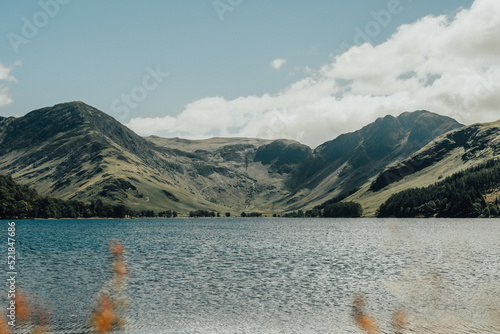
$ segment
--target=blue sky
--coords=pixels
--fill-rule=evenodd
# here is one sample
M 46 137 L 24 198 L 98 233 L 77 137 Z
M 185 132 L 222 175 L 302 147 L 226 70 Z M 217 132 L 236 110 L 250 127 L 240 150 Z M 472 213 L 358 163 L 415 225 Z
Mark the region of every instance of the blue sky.
M 404 111 L 397 108 L 355 115 L 346 106 L 326 105 L 321 107 L 340 120 L 338 127 L 331 126 L 313 138 L 290 123 L 312 114 L 310 101 L 303 103 L 277 102 L 286 92 L 305 85 L 304 80 L 322 84 L 321 77 L 329 77 L 328 69 L 340 64 L 338 58 L 356 44 L 367 42 L 374 47 L 386 44 L 402 25 L 416 25 L 424 18 L 448 18 L 444 26 L 458 20 L 457 13 L 470 10 L 473 0 L 369 0 L 334 1 L 318 0 L 224 0 L 142 1 L 120 0 L 52 0 L 30 1 L 3 0 L 0 13 L 0 116 L 21 116 L 34 109 L 68 101 L 81 100 L 113 116 L 139 133 L 200 138 L 215 135 L 225 136 L 260 135 L 264 137 L 292 137 L 314 146 L 337 135 L 342 129 L 353 130 L 361 124 L 370 122 L 383 113 L 397 114 Z M 356 85 L 356 80 L 336 68 L 334 81 Z M 384 96 L 388 93 L 367 90 L 355 96 Z M 264 119 L 267 114 L 270 131 L 262 131 L 262 125 L 255 120 Z M 344 98 L 338 87 L 331 87 L 330 97 Z M 409 103 L 408 108 L 426 109 L 429 105 Z M 495 6 L 492 0 L 476 0 L 486 6 Z M 220 119 L 221 126 L 212 126 L 209 120 Z M 231 112 L 242 114 L 237 120 L 226 114 Z M 195 124 L 187 115 L 201 119 L 200 124 Z M 485 121 L 490 116 L 481 114 L 478 121 Z M 453 116 L 453 111 L 433 110 Z M 35 32 L 25 27 L 31 24 L 37 28 Z M 381 55 L 366 56 L 372 61 Z M 136 96 L 127 102 L 123 96 Z M 155 77 L 151 72 L 164 73 Z M 318 99 L 327 102 L 321 94 Z M 464 115 L 462 121 L 470 121 Z M 349 123 L 349 117 L 357 120 Z M 273 102 L 264 102 L 269 97 Z

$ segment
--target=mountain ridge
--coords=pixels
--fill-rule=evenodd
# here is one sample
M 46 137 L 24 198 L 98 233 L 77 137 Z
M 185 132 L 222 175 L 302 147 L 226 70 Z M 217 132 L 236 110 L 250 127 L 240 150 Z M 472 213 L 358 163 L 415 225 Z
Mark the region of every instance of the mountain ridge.
M 423 110 L 382 117 L 356 131 L 341 135 L 313 149 L 296 141 L 285 139 L 274 140 L 254 138 L 214 138 L 203 140 L 191 140 L 179 138 L 141 137 L 105 113 L 78 101 L 37 109 L 20 118 L 0 117 L 0 173 L 11 175 L 20 182 L 32 186 L 42 194 L 67 199 L 87 200 L 101 198 L 109 202 L 126 204 L 133 209 L 143 208 L 158 210 L 172 209 L 181 212 L 200 209 L 237 213 L 245 210 L 273 213 L 313 207 L 346 192 L 353 194 L 347 200 L 355 200 L 369 207 L 368 214 L 373 214 L 372 205 L 365 199 L 378 193 L 368 187 L 387 170 L 408 159 L 451 131 L 458 131 L 465 126 L 450 118 Z
M 451 118 L 426 111 L 417 111 L 412 113 L 405 112 L 396 117 L 389 115 L 378 118 L 373 122 L 354 132 L 343 134 L 332 140 L 318 146 L 314 151 L 315 160 L 303 167 L 299 172 L 303 179 L 297 178 L 300 191 L 299 198 L 295 197 L 296 205 L 291 209 L 298 209 L 302 206 L 315 206 L 340 194 L 361 186 L 371 178 L 382 172 L 387 165 L 404 159 L 432 140 L 438 135 L 463 126 Z M 314 190 L 318 188 L 322 190 L 323 195 Z
M 384 171 L 370 182 L 365 184 L 362 189 L 347 199 L 360 202 L 368 215 L 375 215 L 379 206 L 387 200 L 391 195 L 410 188 L 420 188 L 429 186 L 449 176 L 493 159 L 500 158 L 500 121 L 488 123 L 477 123 L 445 133 L 434 140 L 406 159 L 388 166 Z

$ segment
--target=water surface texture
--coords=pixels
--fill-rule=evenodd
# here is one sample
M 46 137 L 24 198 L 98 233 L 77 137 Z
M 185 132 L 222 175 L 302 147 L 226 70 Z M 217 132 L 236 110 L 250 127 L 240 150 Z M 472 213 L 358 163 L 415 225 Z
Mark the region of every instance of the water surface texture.
M 361 333 L 352 320 L 353 297 L 360 292 L 364 294 L 368 311 L 379 323 L 383 333 L 392 333 L 390 319 L 395 310 L 404 309 L 410 321 L 410 333 L 500 333 L 500 220 L 366 219 L 154 219 L 148 220 L 51 220 L 17 221 L 18 286 L 51 312 L 51 328 L 56 333 L 89 333 L 88 322 L 98 294 L 111 278 L 109 243 L 111 239 L 120 239 L 126 248 L 126 259 L 130 272 L 125 290 L 129 303 L 126 313 L 128 333 Z

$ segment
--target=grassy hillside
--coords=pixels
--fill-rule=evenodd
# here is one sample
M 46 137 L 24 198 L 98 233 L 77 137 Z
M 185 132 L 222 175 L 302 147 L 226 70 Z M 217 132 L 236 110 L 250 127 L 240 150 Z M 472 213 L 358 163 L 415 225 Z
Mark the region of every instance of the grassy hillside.
M 294 192 L 291 196 L 285 198 L 279 203 L 284 207 L 294 210 L 306 207 L 311 208 L 354 188 L 361 187 L 368 181 L 382 172 L 389 165 L 407 158 L 414 153 L 440 135 L 454 129 L 464 126 L 450 118 L 426 111 L 404 112 L 397 117 L 391 116 L 383 117 L 355 132 L 344 134 L 317 147 L 313 152 L 314 158 L 304 162 L 291 179 Z
M 462 126 L 454 120 L 427 111 L 405 112 L 397 117 L 389 116 L 381 118 L 357 131 L 342 135 L 313 149 L 292 140 L 269 140 L 249 138 L 215 138 L 204 140 L 189 140 L 176 138 L 140 137 L 108 115 L 82 102 L 71 102 L 33 111 L 20 118 L 0 118 L 0 173 L 12 176 L 14 180 L 34 188 L 43 196 L 84 202 L 101 200 L 108 203 L 125 205 L 134 210 L 175 211 L 186 214 L 197 211 L 238 213 L 243 211 L 269 214 L 311 209 L 352 189 L 361 189 L 345 200 L 361 203 L 366 215 L 374 215 L 377 208 L 393 193 L 411 187 L 429 185 L 448 172 L 460 170 L 467 166 L 459 161 L 462 134 L 457 134 L 457 145 L 446 145 L 448 139 L 443 139 L 443 145 L 433 143 L 425 154 L 433 158 L 424 168 L 404 176 L 405 183 L 395 181 L 370 190 L 369 184 L 389 166 L 395 166 L 441 134 Z M 471 164 L 484 158 L 481 154 L 490 146 L 483 140 L 476 149 L 467 153 Z M 475 145 L 475 139 L 470 136 L 467 149 Z M 452 169 L 442 163 L 453 163 Z
M 34 189 L 16 182 L 10 177 L 0 175 L 0 219 L 50 218 L 66 218 L 95 217 L 118 218 L 123 218 L 130 215 L 139 215 L 139 213 L 134 212 L 124 205 L 113 205 L 105 204 L 100 200 L 87 203 L 76 201 L 65 201 L 47 196 L 40 196 Z
M 32 187 L 42 194 L 67 200 L 87 201 L 101 199 L 109 203 L 124 204 L 135 210 L 151 210 L 160 211 L 170 209 L 185 213 L 195 210 L 205 210 L 223 212 L 240 212 L 246 209 L 272 209 L 272 203 L 283 195 L 285 175 L 269 173 L 267 167 L 252 161 L 259 146 L 266 144 L 271 141 L 252 140 L 239 143 L 231 139 L 208 145 L 209 149 L 203 150 L 203 143 L 193 150 L 183 149 L 193 145 L 171 145 L 175 140 L 170 140 L 167 145 L 140 137 L 108 115 L 81 102 L 71 102 L 33 111 L 20 118 L 4 118 L 0 120 L 0 173 L 11 175 L 15 180 Z
M 358 202 L 363 206 L 365 216 L 375 216 L 377 211 L 381 204 L 388 200 L 391 195 L 412 188 L 427 187 L 443 179 L 461 171 L 500 157 L 500 122 L 492 122 L 494 123 L 476 124 L 449 132 L 437 138 L 408 158 L 389 167 L 382 173 L 363 185 L 357 193 L 347 199 Z M 374 188 L 375 184 L 381 185 Z
M 381 205 L 378 213 L 378 217 L 500 217 L 500 160 L 491 160 L 477 166 L 455 174 L 443 180 L 425 188 L 412 188 L 392 195 L 386 202 Z

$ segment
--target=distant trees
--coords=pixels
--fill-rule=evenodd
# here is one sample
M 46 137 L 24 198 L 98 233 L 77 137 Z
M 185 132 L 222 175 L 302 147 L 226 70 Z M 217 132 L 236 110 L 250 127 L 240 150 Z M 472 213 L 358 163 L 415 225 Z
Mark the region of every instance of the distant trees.
M 220 218 L 221 216 L 219 212 L 210 211 L 204 210 L 198 210 L 194 211 L 190 211 L 189 216 L 189 217 L 194 218 L 199 218 L 204 217 L 213 218 L 217 217 Z M 230 215 L 228 216 L 228 213 L 226 213 L 226 216 L 229 217 Z
M 138 217 L 156 217 L 155 211 L 151 210 L 135 211 L 123 204 L 113 205 L 104 202 L 100 199 L 94 200 L 89 203 L 84 203 L 80 201 L 71 200 L 67 201 L 46 196 L 39 195 L 34 189 L 16 182 L 9 176 L 0 175 L 0 219 L 52 218 L 88 218 L 92 217 L 113 218 Z M 171 210 L 162 212 L 168 218 L 177 216 L 177 212 Z
M 303 210 L 297 210 L 299 211 L 295 211 L 284 214 L 283 217 L 288 218 L 305 218 L 306 216 Z
M 353 202 L 340 202 L 336 203 L 327 204 L 323 210 L 323 217 L 328 218 L 350 218 L 361 217 L 363 212 L 362 207 L 359 203 Z
M 491 160 L 485 163 L 455 174 L 430 186 L 423 188 L 415 188 L 406 190 L 393 195 L 384 203 L 380 206 L 377 216 L 382 217 L 458 217 L 499 217 L 500 203 L 495 194 L 500 187 L 500 160 Z M 486 201 L 487 193 L 493 193 L 493 197 Z
M 283 215 L 283 217 L 290 218 L 316 218 L 314 217 L 323 218 L 354 218 L 361 217 L 363 213 L 362 207 L 359 203 L 353 202 L 338 202 L 334 203 L 330 203 L 325 205 L 323 209 L 319 206 L 307 211 L 300 210 L 288 213 Z
M 240 216 L 244 218 L 248 217 L 251 218 L 262 217 L 262 213 L 255 212 L 245 213 L 247 212 L 242 212 Z
M 353 188 L 317 206 L 310 210 L 304 211 L 300 210 L 284 214 L 283 217 L 292 218 L 316 218 L 314 217 L 323 218 L 352 218 L 361 217 L 363 213 L 362 206 L 358 203 L 349 201 L 347 202 L 341 202 L 345 199 L 360 189 L 356 188 Z
M 111 205 L 96 201 L 92 201 L 88 204 L 78 201 L 66 201 L 46 196 L 41 196 L 28 187 L 14 184 L 12 179 L 0 175 L 0 219 L 7 219 L 44 218 L 85 218 L 94 217 L 117 218 L 123 218 L 132 214 L 132 210 L 124 205 Z
M 209 217 L 214 218 L 212 217 L 216 217 L 216 212 L 204 210 L 197 210 L 195 211 L 190 211 L 189 216 L 189 217 L 194 218 Z
M 176 211 L 168 210 L 166 211 L 162 211 L 158 213 L 158 217 L 173 218 L 171 217 L 175 218 L 179 215 L 178 214 Z

